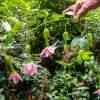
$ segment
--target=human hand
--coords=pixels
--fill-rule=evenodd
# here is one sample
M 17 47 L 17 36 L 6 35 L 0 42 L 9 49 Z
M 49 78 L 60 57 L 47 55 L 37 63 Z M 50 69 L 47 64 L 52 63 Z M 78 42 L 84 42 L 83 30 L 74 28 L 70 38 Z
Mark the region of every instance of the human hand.
M 100 7 L 100 0 L 78 0 L 77 2 L 69 7 L 63 11 L 64 13 L 65 14 L 70 15 L 77 19 L 79 19 L 79 17 L 89 11 L 89 10 L 97 8 L 99 5 Z

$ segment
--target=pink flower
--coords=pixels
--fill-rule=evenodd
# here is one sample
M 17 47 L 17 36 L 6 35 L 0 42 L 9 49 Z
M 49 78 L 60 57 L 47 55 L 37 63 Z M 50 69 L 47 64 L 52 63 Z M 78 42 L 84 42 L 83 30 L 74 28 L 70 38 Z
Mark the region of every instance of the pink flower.
M 14 72 L 12 72 L 9 76 L 8 80 L 11 81 L 13 81 L 14 84 L 16 84 L 20 81 L 22 81 L 22 79 L 20 75 L 19 76 L 19 72 L 18 74 L 15 70 Z
M 98 89 L 93 93 L 96 94 L 100 95 L 100 89 Z
M 56 47 L 54 46 L 51 46 L 44 48 L 40 54 L 40 57 L 44 58 L 48 58 L 50 56 L 55 53 Z
M 27 75 L 32 76 L 38 72 L 38 68 L 37 70 L 38 66 L 35 64 L 23 64 L 22 73 Z

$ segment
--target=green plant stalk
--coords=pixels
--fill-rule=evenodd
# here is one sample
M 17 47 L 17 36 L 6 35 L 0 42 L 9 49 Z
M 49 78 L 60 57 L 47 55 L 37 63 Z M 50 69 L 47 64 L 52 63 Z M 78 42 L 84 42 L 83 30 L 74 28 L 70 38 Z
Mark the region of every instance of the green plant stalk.
M 45 44 L 45 46 L 49 46 L 49 32 L 48 28 L 44 28 L 43 36 Z
M 93 37 L 92 33 L 87 33 L 88 46 L 88 47 L 92 47 L 93 45 Z
M 63 36 L 64 48 L 65 50 L 68 46 L 68 42 L 67 42 L 69 38 L 69 36 L 68 32 L 65 31 L 63 34 Z

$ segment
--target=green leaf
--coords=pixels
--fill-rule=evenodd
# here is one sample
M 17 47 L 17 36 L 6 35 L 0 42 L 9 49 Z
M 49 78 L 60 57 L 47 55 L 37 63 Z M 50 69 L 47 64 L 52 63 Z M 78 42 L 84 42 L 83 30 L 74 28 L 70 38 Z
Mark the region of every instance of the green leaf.
M 20 21 L 16 21 L 16 22 L 13 27 L 12 30 L 13 34 L 14 33 L 18 32 L 21 28 L 21 22 Z
M 83 60 L 86 61 L 90 60 L 93 53 L 91 51 L 85 50 L 80 50 L 78 54 L 77 59 L 79 61 Z
M 55 13 L 50 17 L 51 21 L 55 22 L 60 20 L 63 16 L 63 15 Z
M 11 43 L 13 39 L 13 34 L 8 32 L 7 34 L 6 32 L 5 44 L 7 46 L 9 46 L 10 42 Z

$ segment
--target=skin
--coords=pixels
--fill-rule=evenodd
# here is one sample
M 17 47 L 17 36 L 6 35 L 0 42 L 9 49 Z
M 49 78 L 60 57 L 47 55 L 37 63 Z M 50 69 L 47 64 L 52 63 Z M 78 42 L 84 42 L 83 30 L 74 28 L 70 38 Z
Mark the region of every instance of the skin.
M 70 15 L 74 17 L 75 18 L 79 19 L 80 17 L 81 16 L 89 11 L 93 9 L 95 9 L 100 6 L 100 0 L 80 0 L 76 1 L 76 3 L 70 6 L 66 9 L 64 10 L 64 14 Z M 96 94 L 100 95 L 100 89 L 98 89 L 93 93 Z
M 75 18 L 79 19 L 80 17 L 81 16 L 91 10 L 96 8 L 100 6 L 100 0 L 79 0 L 77 1 L 76 2 L 76 3 L 70 6 L 66 9 L 64 10 L 64 14 L 70 15 L 74 17 Z

